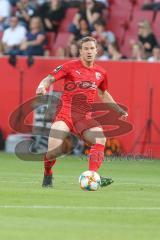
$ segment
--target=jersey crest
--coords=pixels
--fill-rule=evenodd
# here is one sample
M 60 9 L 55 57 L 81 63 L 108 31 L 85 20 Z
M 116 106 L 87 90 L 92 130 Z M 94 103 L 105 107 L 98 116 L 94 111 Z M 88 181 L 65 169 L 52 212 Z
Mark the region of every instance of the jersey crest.
M 95 74 L 97 80 L 100 80 L 101 77 L 101 73 L 97 72 Z

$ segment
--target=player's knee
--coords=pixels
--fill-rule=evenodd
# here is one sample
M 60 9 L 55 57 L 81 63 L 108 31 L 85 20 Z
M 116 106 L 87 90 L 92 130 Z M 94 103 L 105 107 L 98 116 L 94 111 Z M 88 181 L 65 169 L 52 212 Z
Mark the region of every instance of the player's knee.
M 60 154 L 61 156 L 62 150 L 62 146 L 61 141 L 60 143 L 56 145 L 53 147 L 49 146 L 47 154 L 46 153 L 47 159 L 53 159 L 59 156 Z
M 53 151 L 48 151 L 46 154 L 46 156 L 48 160 L 52 160 L 52 159 L 56 158 L 56 153 Z

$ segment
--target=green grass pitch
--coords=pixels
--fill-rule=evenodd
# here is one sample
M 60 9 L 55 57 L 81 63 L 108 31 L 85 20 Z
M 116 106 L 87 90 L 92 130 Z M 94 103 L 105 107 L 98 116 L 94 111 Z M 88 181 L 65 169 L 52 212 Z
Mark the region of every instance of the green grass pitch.
M 55 185 L 54 189 L 42 189 L 41 186 L 43 171 L 43 166 L 42 162 L 27 162 L 17 159 L 15 155 L 10 154 L 0 153 L 0 240 L 7 240 L 92 240 L 160 240 L 160 161 L 156 160 L 141 160 L 137 161 L 120 159 L 109 162 L 105 161 L 100 172 L 103 176 L 107 175 L 112 176 L 115 181 L 113 185 L 103 188 L 96 192 L 84 192 L 79 188 L 78 179 L 79 175 L 85 170 L 87 170 L 87 160 L 70 156 L 58 160 L 55 169 Z

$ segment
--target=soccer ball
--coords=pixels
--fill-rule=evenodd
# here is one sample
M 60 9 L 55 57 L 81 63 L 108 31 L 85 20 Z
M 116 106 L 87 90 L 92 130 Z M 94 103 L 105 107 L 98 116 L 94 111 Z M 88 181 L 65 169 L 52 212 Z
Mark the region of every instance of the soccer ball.
M 98 190 L 98 189 L 100 186 L 101 181 L 100 177 L 98 173 L 94 171 L 86 171 L 82 173 L 79 178 L 79 181 L 81 189 L 89 191 L 94 191 Z

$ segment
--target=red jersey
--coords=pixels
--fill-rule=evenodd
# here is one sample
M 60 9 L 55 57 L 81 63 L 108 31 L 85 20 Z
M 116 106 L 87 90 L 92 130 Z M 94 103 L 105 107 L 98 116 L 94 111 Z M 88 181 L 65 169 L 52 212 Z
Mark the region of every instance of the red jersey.
M 64 79 L 64 89 L 61 100 L 62 100 L 63 105 L 67 106 L 70 105 L 74 96 L 85 96 L 87 100 L 88 103 L 92 104 L 95 100 L 98 88 L 104 91 L 106 90 L 108 85 L 106 71 L 101 67 L 95 64 L 94 65 L 93 67 L 86 67 L 82 64 L 81 60 L 73 60 L 67 62 L 61 66 L 58 66 L 51 74 L 55 79 L 57 81 L 61 79 Z M 79 98 L 79 101 L 81 101 L 81 98 Z
M 68 126 L 72 132 L 81 136 L 82 136 L 83 131 L 89 128 L 95 127 L 101 125 L 97 121 L 92 118 L 93 109 L 92 108 L 96 98 L 98 88 L 104 91 L 107 89 L 107 76 L 105 70 L 99 66 L 95 65 L 92 68 L 86 67 L 82 64 L 81 60 L 72 60 L 58 67 L 51 73 L 55 79 L 57 81 L 64 78 L 64 90 L 61 99 L 59 106 L 58 104 L 56 115 L 54 121 L 64 121 Z

